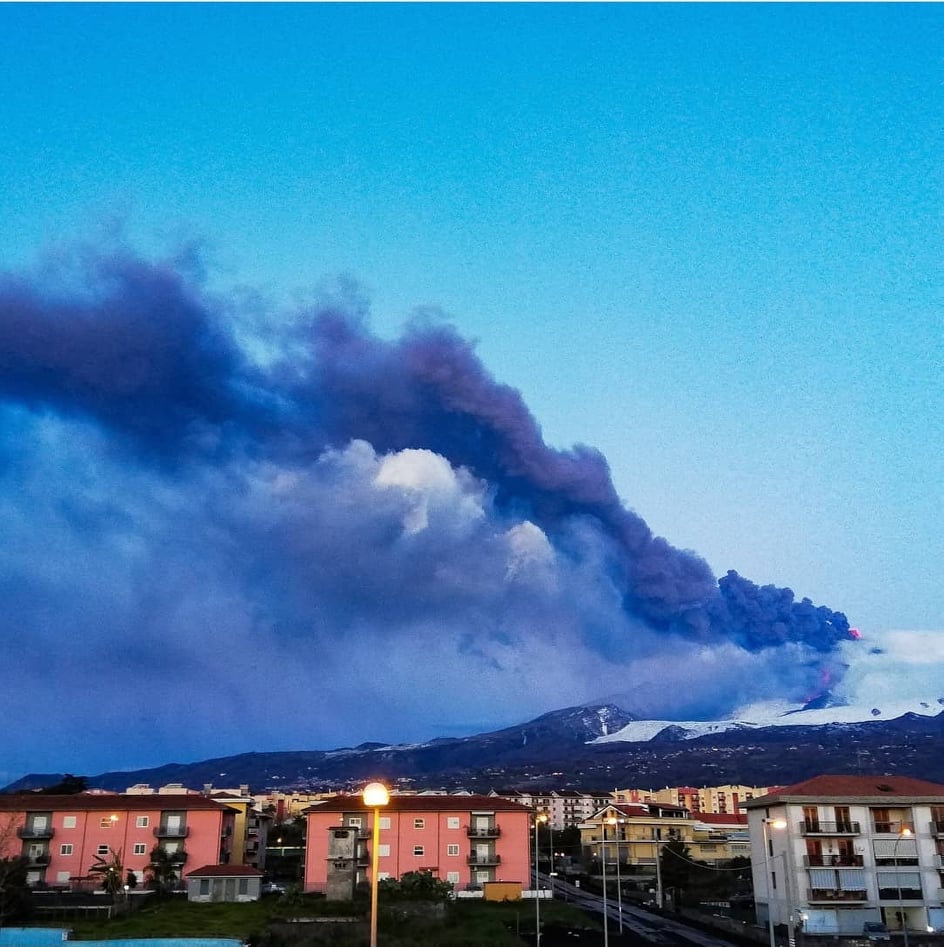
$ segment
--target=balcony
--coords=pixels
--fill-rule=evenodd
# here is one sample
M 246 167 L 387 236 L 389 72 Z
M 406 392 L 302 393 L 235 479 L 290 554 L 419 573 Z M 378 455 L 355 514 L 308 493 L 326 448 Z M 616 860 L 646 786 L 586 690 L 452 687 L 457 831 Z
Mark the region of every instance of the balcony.
M 873 834 L 883 834 L 901 836 L 903 831 L 906 830 L 912 835 L 914 835 L 914 827 L 913 823 L 904 821 L 874 821 L 872 827 Z
M 822 854 L 820 855 L 810 855 L 804 856 L 804 867 L 863 867 L 863 856 L 858 854 Z
M 473 854 L 468 857 L 467 862 L 468 866 L 496 866 L 501 864 L 501 856 L 497 854 Z
M 810 904 L 819 903 L 862 903 L 868 900 L 867 894 L 866 890 L 858 891 L 835 889 L 807 889 L 808 901 Z
M 495 824 L 487 827 L 467 826 L 467 836 L 470 838 L 484 839 L 489 838 L 498 838 L 501 834 L 501 828 Z
M 834 822 L 816 821 L 804 821 L 797 824 L 800 834 L 806 836 L 851 836 L 861 834 L 860 823 L 855 821 Z
M 188 852 L 181 850 L 167 853 L 167 859 L 169 863 L 180 865 L 185 864 L 188 858 Z
M 923 902 L 923 893 L 920 889 L 908 888 L 900 888 L 896 887 L 879 887 L 878 892 L 880 902 L 886 902 L 905 903 L 912 902 L 919 903 Z
M 50 826 L 34 826 L 29 825 L 18 827 L 16 831 L 17 836 L 21 839 L 29 840 L 34 839 L 51 839 L 54 835 L 54 829 Z
M 186 826 L 175 826 L 161 825 L 153 829 L 154 836 L 158 838 L 185 838 L 189 836 L 190 829 Z
M 27 856 L 27 867 L 31 868 L 40 867 L 46 867 L 50 861 L 50 855 L 47 853 Z

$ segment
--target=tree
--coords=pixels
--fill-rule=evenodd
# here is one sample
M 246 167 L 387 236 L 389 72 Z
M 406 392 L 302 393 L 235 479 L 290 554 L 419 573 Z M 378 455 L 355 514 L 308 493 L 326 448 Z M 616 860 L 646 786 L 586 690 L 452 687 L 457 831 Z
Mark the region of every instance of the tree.
M 151 886 L 158 891 L 167 891 L 173 888 L 177 880 L 177 872 L 178 864 L 166 850 L 158 844 L 152 850 L 150 854 L 150 863 L 148 867 Z
M 71 774 L 65 774 L 62 778 L 59 783 L 37 790 L 37 794 L 56 795 L 75 795 L 85 792 L 87 788 L 87 777 L 81 776 L 75 776 Z
M 436 878 L 430 871 L 414 871 L 404 873 L 399 880 L 389 878 L 380 880 L 378 884 L 378 892 L 384 899 L 395 900 L 426 901 L 445 901 L 449 899 L 452 893 L 453 887 L 450 883 Z
M 663 890 L 673 889 L 676 893 L 689 887 L 694 863 L 687 845 L 680 839 L 672 839 L 661 846 L 660 859 L 660 871 Z
M 28 859 L 17 853 L 22 847 L 16 832 L 18 823 L 15 815 L 11 814 L 0 824 L 0 926 L 10 921 L 21 921 L 27 919 L 32 912 L 32 891 L 27 882 Z
M 117 852 L 109 847 L 107 856 L 96 855 L 96 862 L 89 869 L 90 874 L 100 876 L 102 889 L 115 896 L 120 895 L 123 891 L 123 875 L 122 854 L 120 848 Z

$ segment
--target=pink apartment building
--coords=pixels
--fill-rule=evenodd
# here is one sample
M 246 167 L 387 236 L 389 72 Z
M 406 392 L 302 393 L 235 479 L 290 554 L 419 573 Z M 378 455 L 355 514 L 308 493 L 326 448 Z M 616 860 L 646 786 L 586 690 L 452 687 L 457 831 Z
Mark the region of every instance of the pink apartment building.
M 381 809 L 378 878 L 397 878 L 410 871 L 427 871 L 459 890 L 493 881 L 520 882 L 525 888 L 529 887 L 532 810 L 517 803 L 490 796 L 391 795 L 388 805 Z M 323 891 L 331 898 L 350 899 L 357 884 L 369 881 L 374 810 L 365 807 L 359 795 L 339 796 L 307 809 L 307 845 L 304 878 L 305 891 Z
M 28 879 L 29 884 L 72 888 L 89 887 L 101 879 L 89 873 L 99 857 L 110 860 L 112 852 L 119 853 L 126 879 L 129 871 L 142 883 L 156 849 L 165 852 L 180 879 L 186 870 L 229 861 L 229 849 L 236 813 L 212 799 L 194 794 L 141 796 L 105 793 L 50 795 L 30 794 L 0 795 L 0 857 L 24 856 L 29 860 Z

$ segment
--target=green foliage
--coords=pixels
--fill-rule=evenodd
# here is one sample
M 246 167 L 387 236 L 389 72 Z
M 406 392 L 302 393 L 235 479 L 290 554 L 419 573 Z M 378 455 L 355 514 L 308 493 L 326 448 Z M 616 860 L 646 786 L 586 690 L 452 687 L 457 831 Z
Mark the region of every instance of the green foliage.
M 446 901 L 452 895 L 452 885 L 434 877 L 432 873 L 427 871 L 414 871 L 405 873 L 397 880 L 388 878 L 380 880 L 378 884 L 378 892 L 383 900 L 435 901 Z
M 71 774 L 65 774 L 59 783 L 37 790 L 37 794 L 60 795 L 74 795 L 86 791 L 87 787 L 87 777 L 81 776 L 74 776 Z
M 0 925 L 28 920 L 32 912 L 32 892 L 27 883 L 27 871 L 28 859 L 21 857 L 0 859 Z
M 123 868 L 121 850 L 117 852 L 110 847 L 106 856 L 95 855 L 96 861 L 89 869 L 89 873 L 100 877 L 102 888 L 114 896 L 123 892 Z

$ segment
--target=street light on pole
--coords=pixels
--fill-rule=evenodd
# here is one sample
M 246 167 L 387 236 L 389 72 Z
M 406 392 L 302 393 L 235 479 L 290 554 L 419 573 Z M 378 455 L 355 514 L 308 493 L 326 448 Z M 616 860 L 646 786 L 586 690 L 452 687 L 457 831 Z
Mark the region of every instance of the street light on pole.
M 779 830 L 786 828 L 786 820 L 780 819 L 762 818 L 764 856 L 765 880 L 767 895 L 769 947 L 776 947 L 774 928 L 772 890 L 770 864 L 770 842 L 768 832 L 768 826 Z
M 378 882 L 379 849 L 380 827 L 380 807 L 386 806 L 389 802 L 389 793 L 387 789 L 382 783 L 375 782 L 367 785 L 363 791 L 363 801 L 366 806 L 373 809 L 373 825 L 371 855 L 371 906 L 370 929 L 370 947 L 377 947 Z
M 910 827 L 904 826 L 899 833 L 899 836 L 895 843 L 893 854 L 896 869 L 897 891 L 897 896 L 899 908 L 899 914 L 903 935 L 903 947 L 909 947 L 908 929 L 904 906 L 904 902 L 902 897 L 901 876 L 898 870 L 898 848 L 902 839 L 913 837 L 913 832 Z
M 535 885 L 535 911 L 536 933 L 536 947 L 540 947 L 541 932 L 540 925 L 540 902 L 539 865 L 539 835 L 538 831 L 540 823 L 548 821 L 548 816 L 544 813 L 536 815 L 534 822 L 534 849 L 535 869 L 534 873 Z
M 603 909 L 604 931 L 604 947 L 608 947 L 609 943 L 608 934 L 608 919 L 607 896 L 606 867 L 606 851 L 605 847 L 606 837 L 606 822 L 601 822 L 602 837 L 601 846 L 601 856 L 603 887 Z
M 617 846 L 617 857 L 616 861 L 617 869 L 618 916 L 619 922 L 619 929 L 621 936 L 623 932 L 623 925 L 621 887 L 620 860 L 620 842 L 618 824 L 621 820 L 611 816 L 607 821 L 611 825 L 615 827 L 615 834 Z

